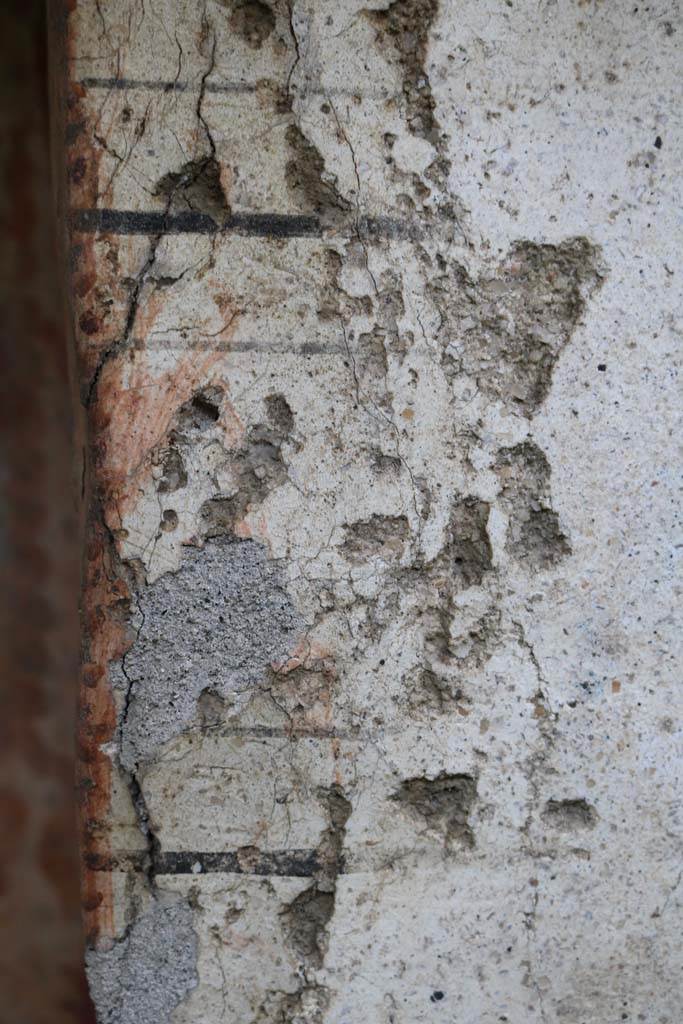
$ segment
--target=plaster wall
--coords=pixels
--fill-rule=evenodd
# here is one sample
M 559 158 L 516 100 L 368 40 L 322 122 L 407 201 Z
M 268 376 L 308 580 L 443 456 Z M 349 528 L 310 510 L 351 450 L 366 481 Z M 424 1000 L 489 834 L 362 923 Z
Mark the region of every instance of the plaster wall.
M 78 1 L 68 18 L 72 287 L 90 432 L 90 505 L 83 716 L 85 885 L 91 986 L 101 1022 L 393 1024 L 609 1024 L 623 1020 L 673 1024 L 680 1019 L 680 689 L 676 688 L 677 352 L 680 336 L 680 14 L 677 3 L 371 1 Z

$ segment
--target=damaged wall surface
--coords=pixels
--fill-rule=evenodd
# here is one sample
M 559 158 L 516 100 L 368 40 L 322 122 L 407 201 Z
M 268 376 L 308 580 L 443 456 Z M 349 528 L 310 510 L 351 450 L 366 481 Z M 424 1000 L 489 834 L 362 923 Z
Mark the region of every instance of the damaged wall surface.
M 674 211 L 682 135 L 676 92 L 682 24 L 676 3 L 383 0 L 74 0 L 65 16 L 65 106 L 73 310 L 89 429 L 86 475 L 89 490 L 80 740 L 85 906 L 91 991 L 103 1024 L 349 1024 L 675 1023 L 680 1017 L 680 693 L 674 685 L 676 342 L 682 230 Z

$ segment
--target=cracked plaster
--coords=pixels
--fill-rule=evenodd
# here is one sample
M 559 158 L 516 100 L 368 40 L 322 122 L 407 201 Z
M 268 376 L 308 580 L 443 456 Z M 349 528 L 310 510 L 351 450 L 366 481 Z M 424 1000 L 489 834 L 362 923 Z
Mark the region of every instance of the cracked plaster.
M 526 1022 L 635 1020 L 673 1024 L 681 998 L 671 977 L 678 887 L 675 754 L 680 729 L 672 673 L 671 569 L 672 475 L 665 459 L 674 408 L 672 281 L 679 263 L 671 186 L 680 136 L 673 112 L 679 15 L 655 6 L 397 2 L 117 3 L 78 3 L 69 19 L 84 137 L 74 145 L 71 205 L 121 211 L 121 233 L 78 234 L 75 279 L 83 387 L 91 416 L 93 503 L 106 529 L 117 593 L 97 619 L 125 625 L 127 650 L 106 659 L 99 687 L 114 687 L 115 726 L 104 749 L 112 775 L 101 816 L 95 873 L 104 896 L 93 916 L 97 951 L 131 948 L 149 901 L 175 897 L 197 938 L 197 984 L 179 986 L 173 1024 L 218 1020 L 254 1024 L 411 1024 L 439 1019 Z M 234 556 L 248 551 L 260 581 L 252 614 Z M 178 675 L 176 708 L 162 706 L 155 663 Z M 207 617 L 193 598 L 193 575 L 212 596 Z M 146 235 L 132 232 L 134 215 L 157 216 Z M 92 984 L 102 1021 L 113 999 Z

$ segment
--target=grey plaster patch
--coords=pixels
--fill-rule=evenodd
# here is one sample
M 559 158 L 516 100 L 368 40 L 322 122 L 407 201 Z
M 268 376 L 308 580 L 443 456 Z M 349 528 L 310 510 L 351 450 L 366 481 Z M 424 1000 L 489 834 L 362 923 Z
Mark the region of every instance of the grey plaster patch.
M 268 558 L 264 547 L 253 541 L 224 537 L 209 542 L 203 549 L 189 549 L 179 572 L 166 574 L 138 595 L 141 623 L 136 643 L 125 656 L 124 672 L 129 684 L 129 693 L 121 724 L 121 764 L 129 771 L 150 760 L 161 745 L 184 730 L 195 717 L 200 694 L 207 690 L 224 698 L 260 683 L 270 664 L 288 656 L 304 626 L 289 597 L 279 565 Z
M 126 935 L 108 951 L 87 951 L 86 966 L 91 994 L 96 1008 L 98 1024 L 161 1024 L 170 1020 L 172 1012 L 198 983 L 196 964 L 198 943 L 193 927 L 192 910 L 188 904 L 170 897 L 163 897 L 155 900 L 150 909 L 137 918 Z

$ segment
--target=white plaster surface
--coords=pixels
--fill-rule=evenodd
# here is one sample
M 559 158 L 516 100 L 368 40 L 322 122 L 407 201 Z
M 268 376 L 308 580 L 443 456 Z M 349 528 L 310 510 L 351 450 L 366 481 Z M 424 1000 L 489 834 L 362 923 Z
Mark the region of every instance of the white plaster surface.
M 274 3 L 274 27 L 258 48 L 241 38 L 237 16 L 260 5 L 176 0 L 81 2 L 76 9 L 78 48 L 72 74 L 83 83 L 92 128 L 103 141 L 100 206 L 121 211 L 164 211 L 154 187 L 165 174 L 214 153 L 231 213 L 320 215 L 321 232 L 308 237 L 249 236 L 229 226 L 215 234 L 164 232 L 148 268 L 150 239 L 133 236 L 118 241 L 119 277 L 142 275 L 137 310 L 126 338 L 126 304 L 113 310 L 108 329 L 124 342 L 101 374 L 119 374 L 106 397 L 114 406 L 127 387 L 179 385 L 163 409 L 139 407 L 117 430 L 141 445 L 106 515 L 142 589 L 178 571 L 189 545 L 208 545 L 204 503 L 247 494 L 227 532 L 265 545 L 305 626 L 287 661 L 262 668 L 262 682 L 234 701 L 212 696 L 137 776 L 162 866 L 176 854 L 197 854 L 195 869 L 156 871 L 149 892 L 132 867 L 114 874 L 119 934 L 150 900 L 170 892 L 191 903 L 198 942 L 198 983 L 174 1009 L 173 1024 L 499 1024 L 676 1024 L 681 1018 L 681 695 L 675 660 L 680 651 L 678 360 L 681 332 L 681 18 L 678 3 L 468 0 L 393 4 L 416 14 L 403 38 L 420 70 L 411 81 L 434 100 L 434 132 L 410 125 L 409 75 L 375 0 Z M 330 828 L 329 789 L 336 786 L 350 805 L 333 874 L 319 883 L 334 897 L 318 960 L 298 954 L 283 923 L 285 908 L 319 876 L 253 870 L 259 856 L 320 849 Z M 472 839 L 451 830 L 448 809 L 430 817 L 398 798 L 405 781 L 445 775 L 474 779 L 476 796 L 462 812 Z M 516 358 L 533 337 L 555 348 L 544 394 L 529 404 L 515 400 Z M 315 151 L 329 209 L 287 183 L 294 154 L 286 132 L 294 125 Z M 547 460 L 547 478 L 513 501 L 501 457 L 525 444 Z M 141 845 L 124 795 L 111 801 L 112 845 L 121 864 Z M 217 418 L 174 439 L 184 404 L 218 387 Z M 173 491 L 159 491 L 162 459 L 174 445 L 181 453 L 187 482 Z M 550 525 L 541 549 L 509 540 L 541 513 Z M 565 273 L 556 254 L 574 237 L 588 240 L 587 254 Z M 282 395 L 292 422 L 276 429 L 266 400 Z M 202 854 L 234 854 L 239 870 L 203 868 Z M 458 503 L 470 498 L 486 506 L 481 527 L 473 527 Z M 112 668 L 121 716 L 131 680 Z M 509 355 L 488 357 L 484 346 L 503 332 Z M 533 281 L 520 245 L 530 245 L 542 269 Z M 371 231 L 364 217 L 401 223 Z M 164 512 L 176 514 L 176 528 L 160 530 Z M 253 439 L 270 429 L 267 454 Z

